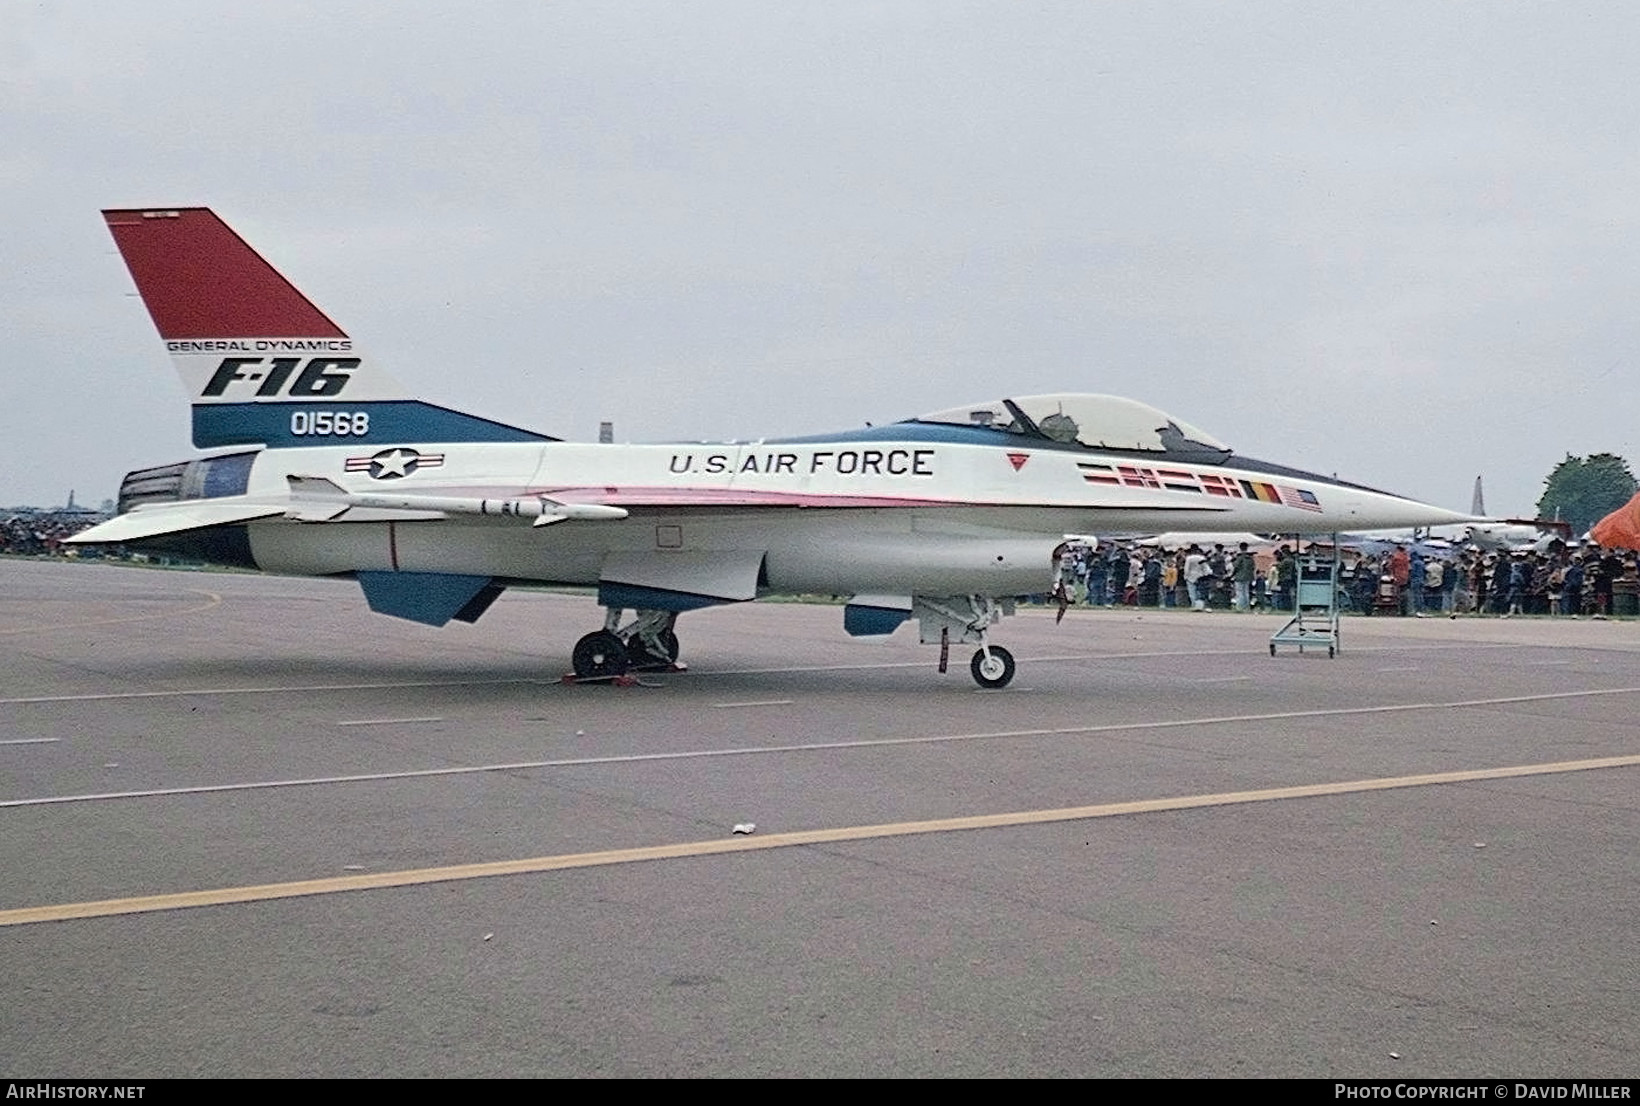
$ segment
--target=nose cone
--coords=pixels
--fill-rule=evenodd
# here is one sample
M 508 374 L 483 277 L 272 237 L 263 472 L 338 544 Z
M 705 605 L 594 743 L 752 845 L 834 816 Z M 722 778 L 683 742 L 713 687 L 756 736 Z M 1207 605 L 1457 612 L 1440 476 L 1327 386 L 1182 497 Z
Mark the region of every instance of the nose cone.
M 1454 511 L 1349 481 L 1272 462 L 1238 456 L 1231 464 L 1256 475 L 1250 485 L 1267 502 L 1271 492 L 1282 505 L 1303 508 L 1290 515 L 1311 514 L 1294 532 L 1329 532 L 1408 529 L 1453 525 L 1477 521 L 1472 515 Z M 1296 490 L 1287 482 L 1296 482 Z
M 1476 520 L 1473 516 L 1387 493 L 1350 488 L 1327 489 L 1328 498 L 1337 501 L 1325 513 L 1338 530 L 1366 530 L 1420 528 L 1469 523 Z

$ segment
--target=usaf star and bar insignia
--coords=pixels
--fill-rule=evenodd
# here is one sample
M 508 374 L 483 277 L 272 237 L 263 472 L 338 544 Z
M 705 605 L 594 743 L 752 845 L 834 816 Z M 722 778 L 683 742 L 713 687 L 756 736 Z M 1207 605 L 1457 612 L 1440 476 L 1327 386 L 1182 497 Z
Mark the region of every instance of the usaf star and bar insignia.
M 403 478 L 420 469 L 442 466 L 444 462 L 444 453 L 422 453 L 412 448 L 395 447 L 379 451 L 371 456 L 347 458 L 344 466 L 346 473 L 367 472 L 372 479 L 387 480 Z

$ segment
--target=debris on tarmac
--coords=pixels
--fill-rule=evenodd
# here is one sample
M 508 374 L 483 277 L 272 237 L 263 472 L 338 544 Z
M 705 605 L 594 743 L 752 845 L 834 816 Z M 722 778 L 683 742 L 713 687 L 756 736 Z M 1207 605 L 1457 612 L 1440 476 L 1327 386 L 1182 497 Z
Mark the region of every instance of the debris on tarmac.
M 749 835 L 755 832 L 756 828 L 755 823 L 743 823 L 735 824 L 733 828 L 733 834 L 740 834 Z

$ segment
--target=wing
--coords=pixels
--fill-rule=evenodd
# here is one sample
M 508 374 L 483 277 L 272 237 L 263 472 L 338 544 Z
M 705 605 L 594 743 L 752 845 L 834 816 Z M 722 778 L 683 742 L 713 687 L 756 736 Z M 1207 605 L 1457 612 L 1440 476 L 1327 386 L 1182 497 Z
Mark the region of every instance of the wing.
M 105 521 L 64 540 L 68 544 L 116 544 L 281 516 L 286 513 L 286 505 L 236 499 L 232 501 L 192 501 L 139 507 L 124 515 Z

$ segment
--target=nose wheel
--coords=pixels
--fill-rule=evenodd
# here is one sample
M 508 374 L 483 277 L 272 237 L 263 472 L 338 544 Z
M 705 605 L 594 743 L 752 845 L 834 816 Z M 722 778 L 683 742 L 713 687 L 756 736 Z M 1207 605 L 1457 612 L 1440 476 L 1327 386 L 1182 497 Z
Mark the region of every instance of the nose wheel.
M 1008 685 L 1014 676 L 1016 667 L 1014 658 L 1009 651 L 999 646 L 988 646 L 976 652 L 971 661 L 970 668 L 973 678 L 980 687 L 988 689 L 999 689 Z

